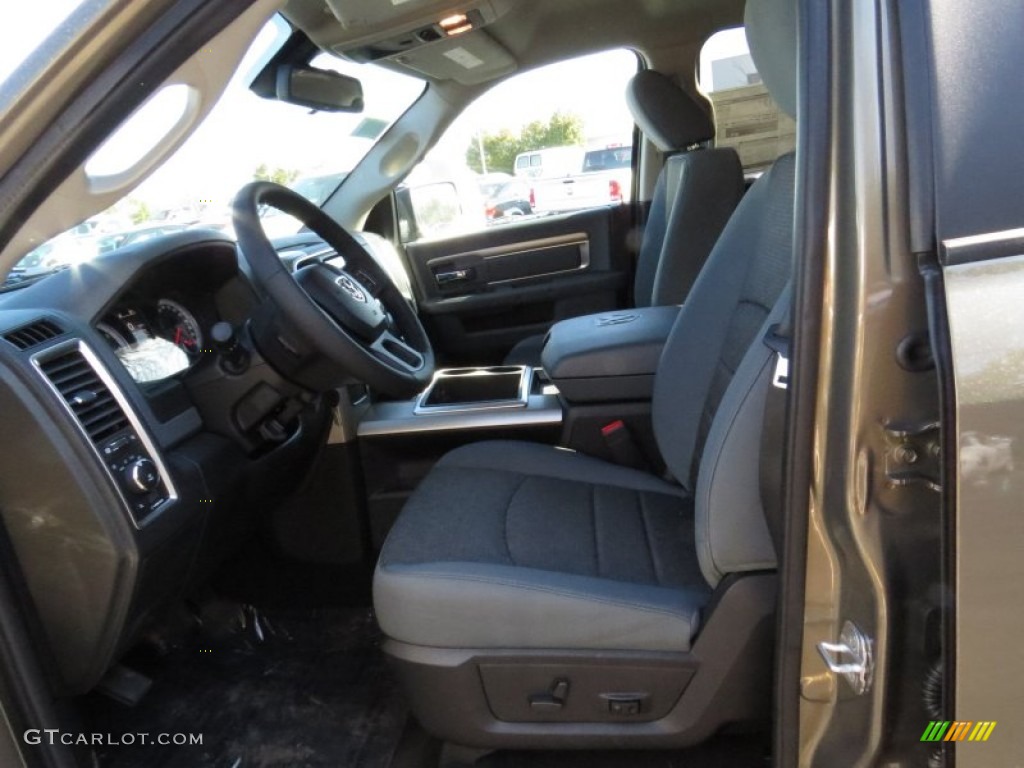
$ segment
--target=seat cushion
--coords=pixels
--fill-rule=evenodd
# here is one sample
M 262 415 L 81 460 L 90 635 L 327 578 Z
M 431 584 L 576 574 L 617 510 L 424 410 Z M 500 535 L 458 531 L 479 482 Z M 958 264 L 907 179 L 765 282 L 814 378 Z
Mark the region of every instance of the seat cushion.
M 677 487 L 650 475 L 549 446 L 499 441 L 468 445 L 445 456 L 411 497 L 382 550 L 374 585 L 374 600 L 382 630 L 393 639 L 419 645 L 466 648 L 521 648 L 686 651 L 697 628 L 701 609 L 711 594 L 696 559 L 692 500 Z

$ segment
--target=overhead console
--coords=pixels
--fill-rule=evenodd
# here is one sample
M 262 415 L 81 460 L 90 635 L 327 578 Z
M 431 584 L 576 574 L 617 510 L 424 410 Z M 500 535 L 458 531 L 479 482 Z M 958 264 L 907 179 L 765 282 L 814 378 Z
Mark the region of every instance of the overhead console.
M 290 20 L 306 33 L 318 46 L 359 62 L 390 60 L 439 80 L 451 79 L 464 84 L 481 83 L 515 70 L 517 62 L 484 28 L 503 14 L 505 3 L 486 0 L 470 3 L 430 0 L 406 0 L 383 4 L 377 0 L 326 0 L 334 20 L 312 4 L 292 3 L 286 13 Z

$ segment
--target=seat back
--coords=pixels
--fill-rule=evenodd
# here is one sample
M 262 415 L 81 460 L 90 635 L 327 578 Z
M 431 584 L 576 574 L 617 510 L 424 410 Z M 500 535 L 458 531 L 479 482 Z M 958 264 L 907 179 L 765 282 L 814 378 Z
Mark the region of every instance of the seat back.
M 637 123 L 645 135 L 667 158 L 657 180 L 638 260 L 634 286 L 635 306 L 656 306 L 683 303 L 719 235 L 743 194 L 743 172 L 738 156 L 733 149 L 714 149 L 704 146 L 714 135 L 714 125 L 709 116 L 709 110 L 658 71 L 644 70 L 633 77 L 627 89 L 627 102 Z
M 783 155 L 749 190 L 724 229 L 683 306 L 662 353 L 654 384 L 652 416 L 658 446 L 670 471 L 685 488 L 695 492 L 696 538 L 702 573 L 713 586 L 728 572 L 772 567 L 776 559 L 759 493 L 759 454 L 764 398 L 770 375 L 771 352 L 761 343 L 767 328 L 785 312 L 792 269 L 795 178 L 795 155 Z M 796 110 L 795 17 L 791 14 L 780 23 L 777 12 L 786 4 L 769 0 L 747 0 L 748 34 L 761 73 L 781 108 Z M 767 4 L 771 12 L 760 13 Z

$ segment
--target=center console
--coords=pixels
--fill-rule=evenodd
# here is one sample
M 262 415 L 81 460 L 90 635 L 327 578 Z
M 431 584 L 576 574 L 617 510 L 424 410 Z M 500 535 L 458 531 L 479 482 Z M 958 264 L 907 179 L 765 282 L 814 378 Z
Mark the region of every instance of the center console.
M 562 420 L 562 409 L 557 390 L 542 372 L 526 366 L 488 366 L 446 369 L 439 370 L 426 390 L 414 400 L 374 403 L 360 421 L 357 435 L 367 437 L 461 430 L 484 430 L 530 426 L 558 426 Z
M 542 353 L 542 363 L 544 369 L 568 401 L 582 403 L 634 401 L 651 399 L 654 377 L 664 345 L 678 314 L 679 306 L 658 306 L 594 314 L 570 319 L 557 323 L 550 331 Z
M 664 344 L 678 314 L 678 307 L 653 307 L 603 313 L 561 321 L 551 329 L 542 355 L 543 369 L 524 366 L 483 366 L 437 370 L 429 387 L 413 400 L 364 402 L 356 426 L 366 485 L 368 528 L 373 546 L 380 547 L 391 524 L 409 496 L 437 460 L 454 447 L 489 439 L 513 439 L 556 444 L 611 461 L 656 470 L 660 468 L 651 425 L 651 400 L 654 377 Z M 623 447 L 636 461 L 623 456 Z M 609 426 L 618 430 L 610 437 Z
M 569 319 L 558 323 L 551 329 L 542 353 L 543 368 L 561 394 L 564 410 L 560 445 L 615 463 L 658 472 L 662 465 L 652 426 L 651 407 L 655 374 L 666 342 L 679 312 L 679 306 L 661 306 L 607 312 Z

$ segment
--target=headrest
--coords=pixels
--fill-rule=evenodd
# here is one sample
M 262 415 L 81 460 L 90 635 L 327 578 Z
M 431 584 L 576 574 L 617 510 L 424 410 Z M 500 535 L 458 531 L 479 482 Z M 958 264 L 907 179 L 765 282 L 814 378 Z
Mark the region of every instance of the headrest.
M 711 139 L 715 133 L 714 125 L 708 110 L 663 74 L 652 70 L 641 70 L 629 81 L 626 94 L 627 103 L 635 121 L 645 136 L 663 152 L 681 151 L 690 146 Z
M 745 29 L 752 58 L 772 98 L 784 112 L 795 118 L 797 111 L 797 69 L 798 53 L 797 0 L 747 0 L 745 11 Z

